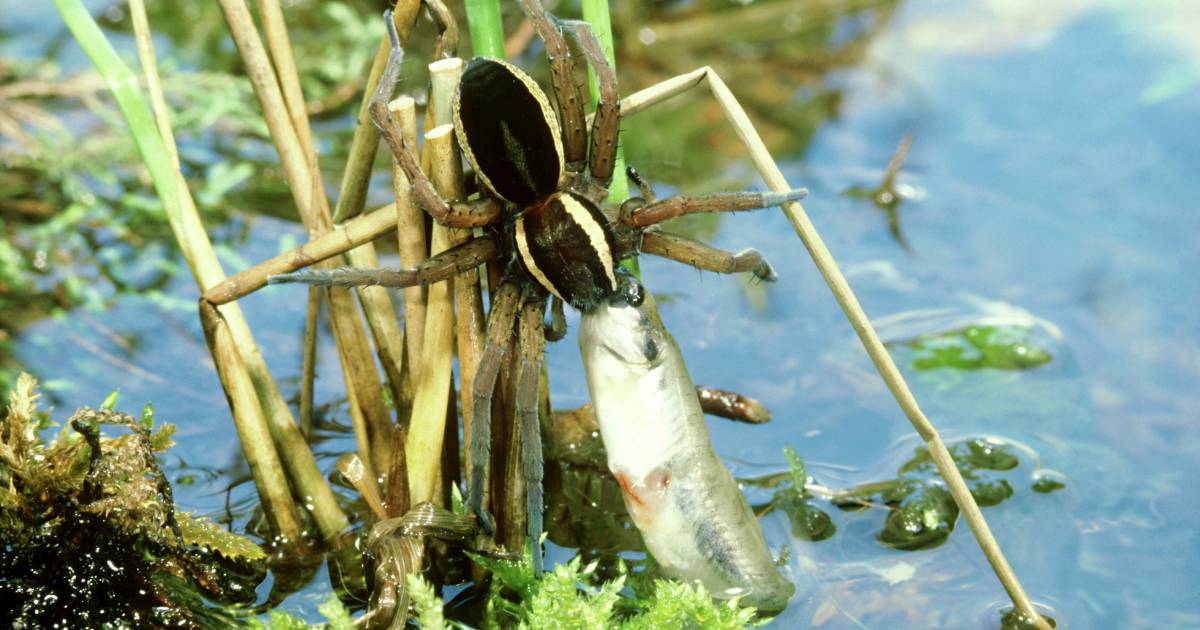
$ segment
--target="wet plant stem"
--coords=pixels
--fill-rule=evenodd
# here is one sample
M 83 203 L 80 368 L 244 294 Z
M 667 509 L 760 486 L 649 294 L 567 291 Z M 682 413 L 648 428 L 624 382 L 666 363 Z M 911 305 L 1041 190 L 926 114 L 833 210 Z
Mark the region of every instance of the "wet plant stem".
M 500 8 L 498 0 L 466 0 L 466 14 L 474 55 L 500 59 L 504 59 L 504 36 Z
M 299 412 L 300 431 L 307 440 L 312 438 L 314 389 L 317 339 L 317 321 L 320 310 L 320 287 L 313 286 L 308 288 L 301 376 Z

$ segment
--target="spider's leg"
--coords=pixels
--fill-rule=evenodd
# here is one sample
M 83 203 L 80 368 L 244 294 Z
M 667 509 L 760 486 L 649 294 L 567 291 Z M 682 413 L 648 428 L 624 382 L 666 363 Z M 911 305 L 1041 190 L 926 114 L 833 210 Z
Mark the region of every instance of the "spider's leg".
M 432 15 L 439 31 L 438 41 L 435 50 L 435 59 L 443 59 L 455 56 L 459 37 L 458 25 L 451 11 L 441 0 L 422 0 Z
M 551 310 L 550 323 L 544 327 L 544 331 L 545 341 L 554 342 L 561 340 L 566 335 L 567 329 L 567 325 L 564 312 L 564 304 L 561 298 L 554 296 L 551 302 Z
M 634 166 L 626 166 L 626 175 L 629 180 L 633 182 L 638 189 L 641 196 L 645 203 L 653 204 L 657 201 L 656 197 L 650 184 Z
M 540 371 L 544 356 L 544 336 L 542 328 L 545 304 L 544 297 L 539 296 L 526 301 L 521 310 L 519 326 L 519 359 L 515 390 L 515 405 L 522 445 L 521 450 L 522 470 L 526 485 L 528 535 L 532 546 L 532 560 L 535 577 L 540 577 L 542 572 L 542 556 L 540 542 L 543 524 L 543 466 L 540 427 L 538 413 Z
M 651 254 L 678 261 L 704 270 L 728 274 L 744 272 L 751 272 L 756 278 L 766 281 L 774 281 L 777 277 L 771 265 L 757 250 L 749 248 L 733 253 L 682 236 L 656 231 L 648 231 L 642 235 L 641 252 Z
M 572 34 L 595 72 L 599 89 L 599 97 L 592 125 L 591 148 L 589 158 L 589 172 L 592 178 L 606 189 L 611 182 L 617 154 L 620 113 L 620 100 L 615 72 L 608 62 L 597 37 L 590 24 L 580 21 L 559 21 L 563 28 Z
M 483 509 L 484 490 L 487 485 L 487 474 L 491 451 L 491 420 L 492 398 L 499 371 L 505 362 L 516 316 L 519 299 L 522 293 L 521 285 L 507 278 L 499 286 L 492 301 L 487 328 L 487 338 L 472 387 L 474 417 L 469 438 L 470 458 L 470 474 L 467 493 L 467 508 L 479 517 L 481 525 L 487 534 L 495 531 L 494 524 Z
M 268 284 L 299 283 L 327 286 L 365 286 L 404 287 L 421 286 L 444 280 L 497 258 L 498 250 L 494 236 L 484 235 L 446 250 L 410 269 L 359 269 L 355 268 L 323 269 L 307 269 L 290 273 L 269 276 Z
M 574 77 L 574 68 L 570 58 L 570 53 L 562 34 L 553 17 L 543 7 L 540 0 L 521 0 L 521 7 L 544 42 L 551 71 L 551 81 L 559 112 L 564 154 L 564 167 L 568 172 L 580 173 L 583 169 L 587 152 L 587 137 L 582 96 Z
M 676 195 L 640 208 L 636 208 L 621 217 L 622 222 L 632 227 L 645 227 L 685 214 L 708 212 L 730 212 L 759 209 L 799 200 L 807 196 L 807 189 L 802 188 L 784 192 L 752 192 L 720 193 L 698 196 Z
M 406 145 L 401 128 L 390 114 L 388 106 L 392 94 L 399 83 L 403 53 L 395 23 L 390 10 L 384 13 L 392 48 L 368 108 L 372 119 L 388 144 L 395 159 L 411 183 L 415 197 L 426 212 L 441 224 L 451 227 L 479 227 L 492 222 L 499 216 L 502 209 L 500 204 L 489 197 L 468 203 L 448 202 L 441 197 L 426 174 L 422 171 L 411 148 Z

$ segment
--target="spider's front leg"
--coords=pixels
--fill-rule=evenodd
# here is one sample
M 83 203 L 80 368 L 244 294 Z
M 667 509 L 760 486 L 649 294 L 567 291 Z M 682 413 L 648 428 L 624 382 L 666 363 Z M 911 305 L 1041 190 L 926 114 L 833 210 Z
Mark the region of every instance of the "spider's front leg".
M 468 203 L 448 202 L 441 197 L 426 174 L 420 168 L 412 148 L 408 147 L 400 128 L 388 110 L 388 103 L 399 82 L 403 53 L 395 23 L 390 10 L 384 13 L 391 43 L 391 51 L 375 92 L 368 107 L 372 120 L 388 144 L 395 158 L 411 184 L 415 197 L 426 212 L 441 224 L 451 227 L 464 228 L 480 227 L 496 221 L 503 209 L 500 203 L 488 196 Z
M 631 198 L 621 205 L 618 219 L 623 227 L 642 237 L 636 241 L 639 252 L 652 254 L 718 273 L 751 272 L 759 280 L 774 281 L 777 277 L 772 267 L 756 249 L 749 248 L 733 253 L 684 237 L 655 230 L 642 232 L 645 228 L 674 217 L 697 212 L 725 212 L 758 209 L 800 199 L 807 195 L 807 189 L 798 189 L 782 193 L 757 193 L 753 192 L 723 193 L 700 196 L 673 196 L 661 201 L 657 201 L 649 184 L 634 167 L 628 167 L 626 174 L 639 190 L 642 197 Z
M 548 13 L 539 0 L 521 0 L 521 6 L 544 44 L 551 72 L 551 81 L 560 116 L 560 127 L 564 153 L 564 169 L 569 173 L 579 174 L 582 170 L 587 152 L 587 137 L 583 103 L 580 89 L 574 78 L 574 68 L 570 58 L 570 52 L 553 16 Z
M 543 459 L 538 411 L 540 371 L 544 358 L 544 334 L 542 329 L 545 304 L 545 295 L 538 291 L 527 299 L 520 313 L 518 346 L 519 356 L 515 392 L 515 404 L 521 440 L 521 459 L 523 476 L 526 484 L 527 531 L 532 547 L 532 562 L 535 577 L 541 577 L 543 564 L 540 542 L 543 525 Z
M 360 269 L 356 268 L 320 269 L 307 269 L 290 273 L 268 276 L 268 284 L 297 283 L 344 287 L 359 286 L 409 287 L 426 285 L 448 279 L 460 273 L 496 259 L 499 253 L 495 235 L 484 235 L 446 250 L 429 259 L 412 269 Z

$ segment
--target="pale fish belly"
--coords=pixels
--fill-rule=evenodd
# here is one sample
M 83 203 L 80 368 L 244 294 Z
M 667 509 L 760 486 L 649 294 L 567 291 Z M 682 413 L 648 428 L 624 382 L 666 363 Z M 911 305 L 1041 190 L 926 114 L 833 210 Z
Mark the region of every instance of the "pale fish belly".
M 783 609 L 796 587 L 781 575 L 767 546 L 763 532 L 736 483 L 711 446 L 699 402 L 676 343 L 662 325 L 651 295 L 640 306 L 604 305 L 582 316 L 580 345 L 591 394 L 611 470 L 623 490 L 625 504 L 650 553 L 668 574 L 687 580 L 699 580 L 716 598 L 742 597 L 742 602 L 770 612 Z

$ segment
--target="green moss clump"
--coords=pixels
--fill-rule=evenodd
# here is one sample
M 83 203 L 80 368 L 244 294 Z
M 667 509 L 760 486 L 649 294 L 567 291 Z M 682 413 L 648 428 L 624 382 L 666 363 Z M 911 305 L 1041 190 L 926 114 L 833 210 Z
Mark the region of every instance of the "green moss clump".
M 175 510 L 170 487 L 157 464 L 155 453 L 169 448 L 173 425 L 154 427 L 152 410 L 144 410 L 141 420 L 106 408 L 78 410 L 53 442 L 44 443 L 38 431 L 47 421 L 36 409 L 36 381 L 24 373 L 18 378 L 0 429 L 0 538 L 7 544 L 0 548 L 0 617 L 25 627 L 86 626 L 93 627 L 226 627 L 237 619 L 233 610 L 253 603 L 254 590 L 265 574 L 264 553 L 250 541 Z M 100 427 L 116 425 L 129 431 L 116 437 L 102 436 Z

